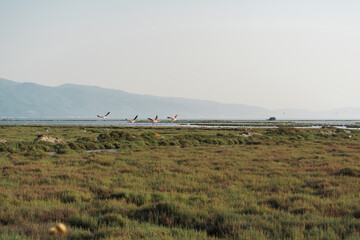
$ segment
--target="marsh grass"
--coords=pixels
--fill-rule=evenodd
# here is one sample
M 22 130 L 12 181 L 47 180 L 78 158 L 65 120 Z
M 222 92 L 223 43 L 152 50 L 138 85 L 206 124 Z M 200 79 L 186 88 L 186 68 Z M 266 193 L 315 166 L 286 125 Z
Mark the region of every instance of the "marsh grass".
M 0 137 L 9 141 L 0 145 L 0 239 L 48 239 L 48 228 L 61 221 L 70 229 L 64 239 L 358 239 L 360 231 L 360 194 L 359 163 L 360 135 L 358 131 L 337 131 L 325 132 L 321 129 L 301 130 L 292 128 L 252 130 L 254 134 L 248 137 L 243 137 L 244 129 L 178 128 L 118 128 L 55 126 L 47 127 L 7 126 L 0 129 Z M 34 142 L 36 135 L 46 129 L 51 137 L 62 138 L 66 143 L 61 145 Z M 117 152 L 86 153 L 85 149 L 119 148 Z M 60 154 L 50 155 L 46 151 L 55 151 Z

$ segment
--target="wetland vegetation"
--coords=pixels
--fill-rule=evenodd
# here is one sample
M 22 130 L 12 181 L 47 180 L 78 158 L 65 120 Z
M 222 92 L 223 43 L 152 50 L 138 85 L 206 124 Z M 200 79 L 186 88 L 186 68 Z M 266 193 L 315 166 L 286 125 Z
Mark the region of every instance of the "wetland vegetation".
M 9 126 L 0 127 L 0 161 L 0 239 L 208 239 L 359 239 L 360 229 L 360 131 L 331 128 L 311 129 L 298 129 L 290 127 L 281 127 L 273 129 L 216 128 L 183 128 L 75 126 Z M 48 229 L 60 221 L 68 227 L 68 234 L 57 238 L 48 236 Z M 58 142 L 34 141 L 38 135 L 45 135 L 63 140 Z M 85 152 L 96 149 L 119 149 L 115 152 Z M 58 152 L 51 156 L 48 152 Z

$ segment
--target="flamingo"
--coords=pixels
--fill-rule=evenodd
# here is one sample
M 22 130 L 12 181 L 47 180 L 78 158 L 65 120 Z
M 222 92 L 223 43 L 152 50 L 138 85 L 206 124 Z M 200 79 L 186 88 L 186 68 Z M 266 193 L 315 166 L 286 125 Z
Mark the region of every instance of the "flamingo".
M 134 119 L 129 119 L 131 120 L 128 119 L 124 119 L 130 123 L 134 123 L 136 120 L 138 116 L 137 114 Z
M 110 113 L 109 111 L 106 115 L 102 116 L 97 115 L 97 117 L 101 120 L 106 118 Z
M 177 114 L 174 118 L 172 117 L 168 117 L 166 118 L 171 119 L 172 123 L 173 122 L 177 120 L 177 116 L 178 116 Z
M 156 119 L 148 118 L 151 122 L 152 121 L 153 124 L 157 123 L 158 119 L 158 118 L 157 114 L 155 118 Z

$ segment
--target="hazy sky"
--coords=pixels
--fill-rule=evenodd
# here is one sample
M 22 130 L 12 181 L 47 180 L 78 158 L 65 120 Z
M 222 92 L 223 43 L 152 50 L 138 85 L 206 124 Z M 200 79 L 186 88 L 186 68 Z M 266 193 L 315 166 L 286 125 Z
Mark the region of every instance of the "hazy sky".
M 245 0 L 150 0 L 96 0 L 0 0 L 0 77 L 20 82 L 33 82 L 54 87 L 66 83 L 92 85 L 123 90 L 134 93 L 214 100 L 226 103 L 237 103 L 253 105 L 274 109 L 283 108 L 305 108 L 315 110 L 323 110 L 341 107 L 360 107 L 360 0 Z

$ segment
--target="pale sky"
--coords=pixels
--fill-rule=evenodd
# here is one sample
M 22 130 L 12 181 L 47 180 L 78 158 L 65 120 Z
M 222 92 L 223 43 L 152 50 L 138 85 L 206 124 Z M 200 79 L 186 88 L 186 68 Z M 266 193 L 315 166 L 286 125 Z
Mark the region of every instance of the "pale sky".
M 301 108 L 313 110 L 325 110 L 342 107 L 360 107 L 360 0 L 354 0 L 202 0 L 48 0 L 0 0 L 0 77 L 19 82 L 32 82 L 49 86 L 56 86 L 67 83 L 98 86 L 123 90 L 133 93 L 212 100 L 227 103 L 236 103 L 252 105 L 273 109 L 286 108 Z

